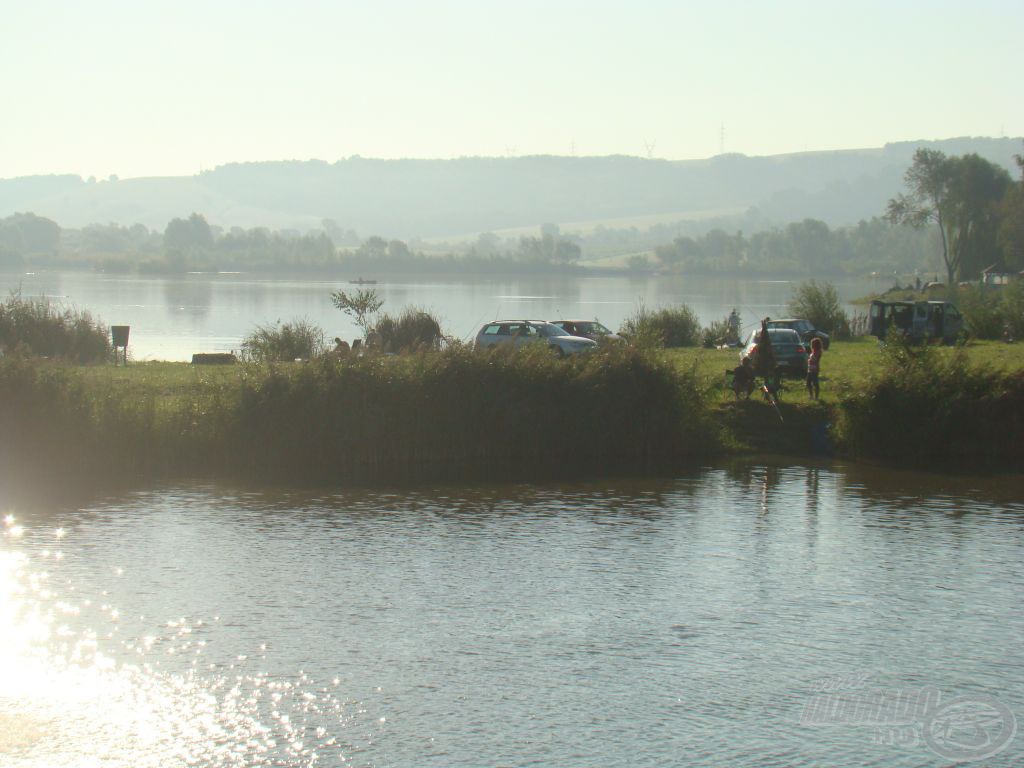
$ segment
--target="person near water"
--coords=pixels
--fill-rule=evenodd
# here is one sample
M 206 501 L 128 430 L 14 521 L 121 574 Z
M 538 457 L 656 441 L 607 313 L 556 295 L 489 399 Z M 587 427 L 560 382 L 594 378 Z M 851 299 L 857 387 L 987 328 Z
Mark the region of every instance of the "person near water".
M 733 308 L 728 318 L 728 335 L 727 342 L 731 344 L 739 341 L 740 318 L 735 308 Z
M 820 362 L 823 351 L 822 341 L 818 338 L 814 338 L 811 342 L 811 351 L 808 357 L 807 363 L 806 386 L 808 394 L 811 398 L 815 400 L 819 399 L 820 390 L 819 385 Z
M 754 368 L 757 375 L 763 378 L 767 393 L 774 394 L 780 386 L 778 367 L 767 325 L 770 318 L 765 317 L 762 321 L 755 352 Z
M 755 386 L 755 375 L 749 356 L 742 360 L 741 364 L 732 370 L 732 382 L 731 386 L 737 400 L 743 393 L 748 400 Z

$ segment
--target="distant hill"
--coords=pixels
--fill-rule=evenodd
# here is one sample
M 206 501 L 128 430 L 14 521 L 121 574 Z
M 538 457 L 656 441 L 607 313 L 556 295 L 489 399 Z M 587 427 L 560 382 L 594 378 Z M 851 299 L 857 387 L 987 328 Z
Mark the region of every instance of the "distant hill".
M 532 226 L 545 222 L 596 221 L 669 214 L 691 217 L 702 212 L 756 208 L 761 218 L 780 223 L 814 217 L 839 226 L 881 214 L 888 199 L 901 189 L 902 177 L 917 146 L 933 147 L 952 155 L 976 153 L 1015 172 L 1014 155 L 1024 152 L 1023 139 L 961 138 L 948 140 L 894 143 L 881 148 L 754 157 L 732 154 L 702 160 L 672 161 L 621 156 L 577 157 L 464 158 L 449 160 L 384 160 L 355 157 L 333 163 L 291 161 L 230 164 L 190 177 L 160 177 L 94 182 L 70 175 L 0 179 L 0 217 L 27 211 L 55 220 L 66 228 L 96 223 L 143 224 L 161 231 L 170 219 L 198 212 L 220 227 L 319 228 L 325 218 L 365 236 L 436 238 Z

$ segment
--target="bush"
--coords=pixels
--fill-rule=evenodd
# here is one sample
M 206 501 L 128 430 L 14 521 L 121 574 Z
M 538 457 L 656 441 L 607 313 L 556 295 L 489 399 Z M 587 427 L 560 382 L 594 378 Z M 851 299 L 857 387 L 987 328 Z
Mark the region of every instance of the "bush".
M 1000 309 L 1003 322 L 1010 326 L 1010 330 L 1014 338 L 1019 339 L 1024 338 L 1024 279 L 1019 278 L 1014 280 L 1003 289 L 1000 301 Z
M 350 356 L 338 361 L 326 358 L 312 365 L 279 368 L 244 381 L 230 456 L 241 461 L 245 472 L 262 476 L 376 479 L 544 476 L 676 467 L 685 457 L 712 452 L 718 444 L 696 375 L 682 374 L 653 354 L 621 344 L 568 359 L 554 358 L 543 345 L 526 348 L 497 348 L 484 355 L 458 344 L 444 351 L 386 358 Z
M 723 344 L 730 340 L 731 330 L 730 332 L 729 316 L 726 316 L 719 320 L 713 321 L 703 330 L 702 339 L 705 346 Z
M 305 320 L 296 320 L 289 323 L 257 327 L 242 343 L 242 355 L 244 359 L 256 362 L 286 362 L 298 359 L 309 359 L 321 355 L 325 350 L 323 330 Z
M 436 348 L 443 334 L 438 320 L 424 310 L 412 307 L 405 309 L 397 318 L 386 314 L 381 316 L 375 327 L 382 349 L 389 352 L 400 352 L 413 350 L 419 348 Z
M 986 339 L 995 339 L 1001 337 L 1004 323 L 1002 302 L 994 301 L 991 292 L 979 286 L 973 286 L 961 290 L 956 298 L 957 304 L 967 324 L 971 335 L 977 338 Z
M 847 448 L 859 455 L 900 464 L 936 467 L 1019 467 L 1024 458 L 1024 371 L 1007 372 L 970 364 L 963 349 L 947 350 L 926 346 L 913 347 L 897 334 L 890 334 L 886 342 L 882 367 L 861 391 L 840 402 L 839 433 Z
M 622 334 L 640 346 L 660 346 L 669 348 L 695 346 L 701 342 L 701 327 L 696 315 L 688 306 L 682 305 L 677 308 L 666 308 L 656 311 L 651 311 L 642 306 L 622 325 Z
M 81 364 L 104 362 L 110 358 L 111 346 L 108 328 L 86 311 L 60 310 L 44 299 L 23 299 L 19 293 L 14 293 L 0 305 L 0 342 L 5 350 L 15 352 L 19 351 L 29 355 L 64 359 Z
M 837 338 L 848 336 L 849 323 L 846 315 L 841 306 L 836 289 L 831 283 L 818 284 L 815 280 L 809 280 L 798 286 L 786 309 L 791 317 L 807 319 L 817 328 L 824 331 Z

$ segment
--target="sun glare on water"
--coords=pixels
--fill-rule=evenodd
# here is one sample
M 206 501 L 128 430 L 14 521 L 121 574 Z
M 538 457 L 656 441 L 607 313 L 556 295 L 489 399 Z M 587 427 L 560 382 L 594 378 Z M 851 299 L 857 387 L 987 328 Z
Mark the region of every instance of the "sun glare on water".
M 0 527 L 0 765 L 21 768 L 144 766 L 294 766 L 347 764 L 351 747 L 332 737 L 326 724 L 344 725 L 351 703 L 336 699 L 334 686 L 320 685 L 302 674 L 291 680 L 276 680 L 253 668 L 263 650 L 219 664 L 206 659 L 206 640 L 201 636 L 211 622 L 179 616 L 154 627 L 153 633 L 129 637 L 123 633 L 120 610 L 101 596 L 81 595 L 60 571 L 62 553 L 55 545 L 69 546 L 74 538 L 61 529 L 37 540 L 8 514 Z M 161 660 L 174 656 L 176 672 L 163 671 Z

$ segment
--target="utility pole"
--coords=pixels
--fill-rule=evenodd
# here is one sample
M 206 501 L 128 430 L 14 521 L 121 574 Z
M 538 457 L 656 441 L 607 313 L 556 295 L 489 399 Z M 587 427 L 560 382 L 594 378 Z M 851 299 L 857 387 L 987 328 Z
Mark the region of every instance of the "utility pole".
M 651 140 L 644 139 L 644 147 L 645 145 L 647 159 L 652 159 L 653 152 L 656 145 L 656 140 L 653 139 Z

